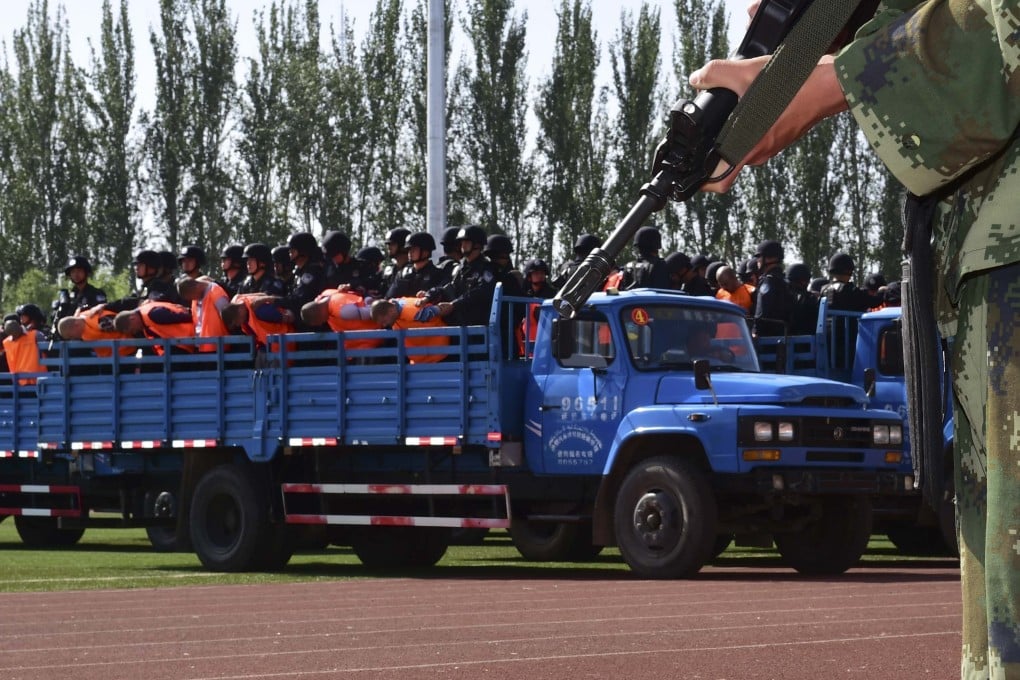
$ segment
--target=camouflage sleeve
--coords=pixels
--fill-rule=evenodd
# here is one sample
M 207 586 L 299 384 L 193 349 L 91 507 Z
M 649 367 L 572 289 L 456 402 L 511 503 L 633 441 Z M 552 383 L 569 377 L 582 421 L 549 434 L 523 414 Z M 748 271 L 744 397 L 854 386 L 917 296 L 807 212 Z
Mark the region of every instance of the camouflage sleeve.
M 837 74 L 851 110 L 875 151 L 897 179 L 918 196 L 930 193 L 1004 150 L 1016 131 L 1020 117 L 1020 42 L 1016 38 L 1016 27 L 1020 22 L 1020 6 L 1014 1 L 996 3 L 993 10 L 992 0 L 927 0 L 907 9 L 886 8 L 864 27 L 836 59 Z

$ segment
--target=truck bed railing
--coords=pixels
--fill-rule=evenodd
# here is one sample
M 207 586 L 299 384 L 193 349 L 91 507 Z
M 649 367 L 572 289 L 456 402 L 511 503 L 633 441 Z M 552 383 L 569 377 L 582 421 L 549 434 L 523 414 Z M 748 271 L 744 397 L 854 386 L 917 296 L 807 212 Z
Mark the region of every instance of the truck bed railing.
M 754 341 L 762 372 L 822 377 L 843 382 L 851 382 L 853 364 L 859 321 L 863 313 L 828 309 L 827 298 L 821 298 L 815 332 L 811 334 L 756 337 Z

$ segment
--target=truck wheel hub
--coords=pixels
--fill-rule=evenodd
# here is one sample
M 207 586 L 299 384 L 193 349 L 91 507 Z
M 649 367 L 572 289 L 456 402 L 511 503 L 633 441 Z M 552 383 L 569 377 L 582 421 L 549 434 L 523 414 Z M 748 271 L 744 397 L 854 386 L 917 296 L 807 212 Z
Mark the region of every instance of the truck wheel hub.
M 661 492 L 649 492 L 640 498 L 635 505 L 633 516 L 635 532 L 648 547 L 655 548 L 661 548 L 675 541 L 681 531 L 681 524 L 677 507 L 675 503 L 668 495 Z

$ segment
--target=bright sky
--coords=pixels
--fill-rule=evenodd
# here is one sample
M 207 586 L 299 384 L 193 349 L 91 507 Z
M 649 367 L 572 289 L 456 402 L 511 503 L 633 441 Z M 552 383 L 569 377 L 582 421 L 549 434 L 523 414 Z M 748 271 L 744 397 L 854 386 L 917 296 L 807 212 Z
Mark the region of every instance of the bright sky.
M 555 11 L 560 4 L 557 0 L 515 0 L 517 15 L 527 11 L 527 33 L 529 78 L 532 86 L 548 74 L 552 60 L 557 22 Z M 147 109 L 152 107 L 151 95 L 154 73 L 152 53 L 148 37 L 150 27 L 158 25 L 158 0 L 129 0 L 128 7 L 136 51 L 136 67 L 138 79 L 138 104 Z M 102 0 L 49 0 L 51 17 L 55 16 L 58 6 L 63 5 L 67 14 L 71 44 L 76 64 L 86 67 L 89 58 L 88 41 L 97 42 L 100 28 Z M 607 42 L 614 37 L 619 24 L 621 11 L 628 10 L 637 15 L 643 0 L 591 0 L 596 29 L 603 49 L 601 82 L 609 83 Z M 370 14 L 376 4 L 375 0 L 319 0 L 321 22 L 324 28 L 324 40 L 328 39 L 328 28 L 344 11 L 353 22 L 358 41 L 368 25 Z M 237 20 L 239 55 L 242 59 L 255 53 L 256 48 L 252 16 L 270 4 L 270 0 L 227 0 Z M 8 59 L 12 58 L 10 52 L 10 38 L 15 29 L 25 24 L 29 0 L 3 0 L 4 20 L 0 24 L 0 37 L 7 46 Z M 730 46 L 735 48 L 744 32 L 746 0 L 725 0 L 730 14 Z M 660 8 L 664 37 L 663 51 L 668 54 L 671 50 L 673 29 L 675 22 L 672 0 L 650 0 L 650 4 Z M 110 0 L 116 12 L 120 0 Z

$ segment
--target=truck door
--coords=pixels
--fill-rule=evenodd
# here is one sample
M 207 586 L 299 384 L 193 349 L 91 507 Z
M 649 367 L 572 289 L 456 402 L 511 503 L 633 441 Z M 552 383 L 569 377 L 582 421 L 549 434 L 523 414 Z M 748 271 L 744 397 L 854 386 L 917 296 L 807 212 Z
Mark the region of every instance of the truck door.
M 575 322 L 574 351 L 571 355 L 554 359 L 541 396 L 541 435 L 543 472 L 550 474 L 601 474 L 621 417 L 625 376 L 609 323 L 602 315 L 593 314 Z

